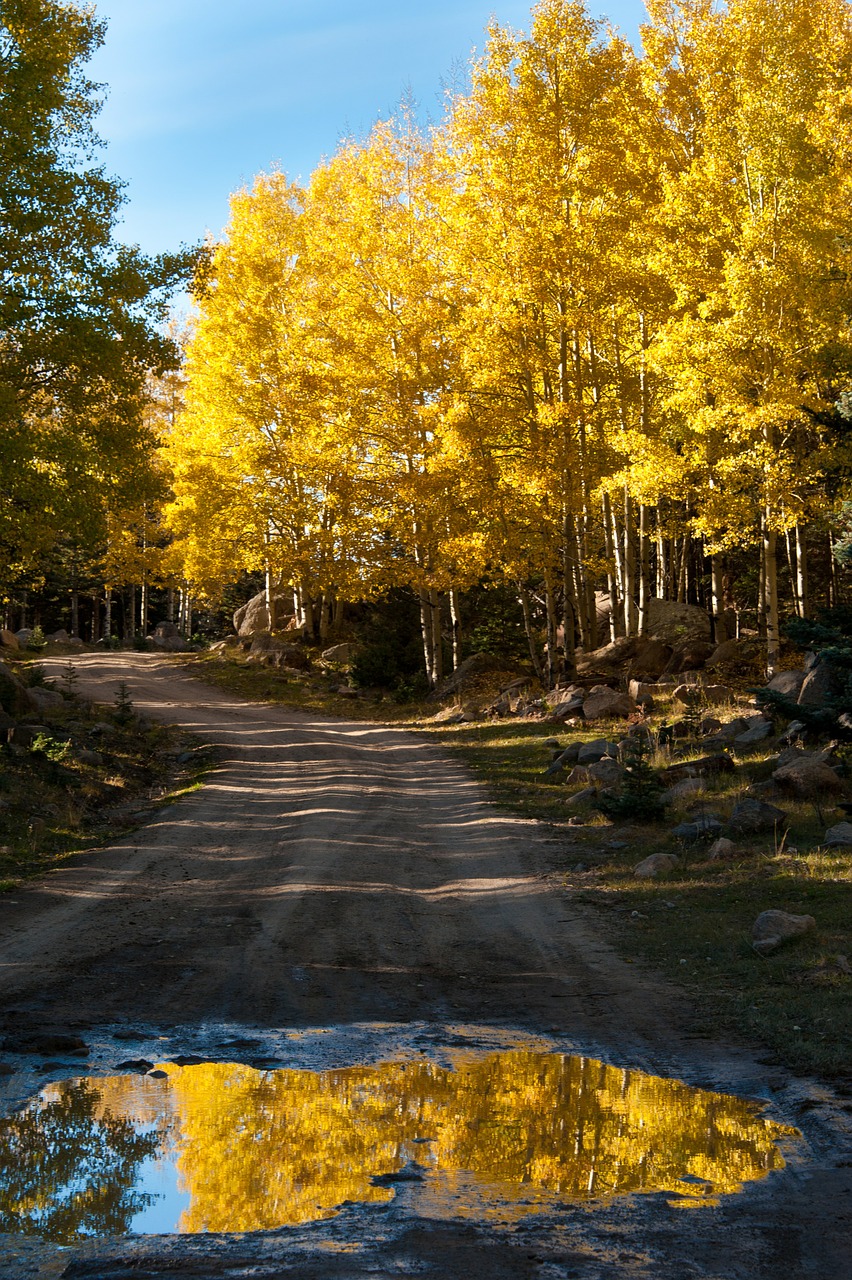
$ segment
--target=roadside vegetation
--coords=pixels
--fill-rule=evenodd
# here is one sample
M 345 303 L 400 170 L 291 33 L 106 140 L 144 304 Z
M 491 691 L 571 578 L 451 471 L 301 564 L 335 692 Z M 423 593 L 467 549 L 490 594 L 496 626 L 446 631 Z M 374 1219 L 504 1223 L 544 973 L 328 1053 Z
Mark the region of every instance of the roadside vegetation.
M 94 706 L 76 694 L 74 668 L 70 664 L 63 679 L 46 682 L 36 661 L 10 661 L 6 665 L 27 687 L 38 690 L 45 703 L 38 711 L 15 717 L 13 726 L 0 728 L 0 892 L 10 892 L 21 882 L 50 870 L 78 851 L 105 844 L 141 824 L 157 808 L 167 804 L 196 785 L 211 764 L 211 754 L 177 729 L 150 722 L 136 714 L 125 688 L 116 688 L 114 704 Z M 4 725 L 13 718 L 1 711 Z

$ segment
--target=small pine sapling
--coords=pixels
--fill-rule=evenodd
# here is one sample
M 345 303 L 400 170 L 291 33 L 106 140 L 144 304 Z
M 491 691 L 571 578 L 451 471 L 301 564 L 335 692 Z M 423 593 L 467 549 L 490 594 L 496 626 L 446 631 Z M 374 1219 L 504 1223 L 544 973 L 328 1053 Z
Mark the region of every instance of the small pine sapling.
M 609 818 L 643 821 L 656 821 L 662 817 L 664 809 L 662 798 L 663 786 L 650 761 L 652 744 L 648 735 L 642 732 L 631 737 L 623 750 L 624 778 L 619 792 L 601 797 L 598 807 Z

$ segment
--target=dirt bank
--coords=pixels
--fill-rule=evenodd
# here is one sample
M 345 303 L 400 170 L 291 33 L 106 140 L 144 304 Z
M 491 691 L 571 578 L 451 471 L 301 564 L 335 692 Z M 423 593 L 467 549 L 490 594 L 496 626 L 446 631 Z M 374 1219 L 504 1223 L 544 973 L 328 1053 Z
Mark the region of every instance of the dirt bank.
M 77 857 L 41 884 L 0 901 L 3 1030 L 10 1045 L 43 1028 L 73 1030 L 94 1045 L 108 1042 L 110 1027 L 128 1022 L 158 1029 L 174 1051 L 209 1025 L 277 1029 L 363 1023 L 479 1024 L 546 1034 L 562 1047 L 731 1092 L 759 1093 L 773 1101 L 775 1118 L 808 1126 L 789 1168 L 717 1207 L 684 1213 L 649 1198 L 593 1209 L 567 1206 L 561 1218 L 529 1219 L 522 1232 L 420 1220 L 410 1188 L 381 1213 L 351 1208 L 329 1225 L 240 1239 L 152 1241 L 83 1247 L 75 1259 L 35 1245 L 0 1255 L 0 1277 L 58 1274 L 77 1276 L 244 1274 L 250 1260 L 258 1275 L 351 1276 L 436 1267 L 436 1274 L 663 1277 L 775 1277 L 782 1263 L 790 1275 L 842 1280 L 852 1248 L 845 1220 L 852 1205 L 852 1170 L 842 1165 L 849 1118 L 840 1099 L 761 1067 L 746 1051 L 690 1038 L 690 1010 L 682 997 L 614 956 L 595 922 L 556 890 L 546 873 L 556 853 L 548 829 L 494 811 L 464 769 L 415 736 L 391 728 L 328 720 L 238 700 L 198 683 L 158 655 L 81 655 L 80 691 L 111 702 L 120 679 L 126 681 L 137 710 L 181 725 L 216 746 L 219 763 L 204 787 L 112 847 Z M 358 1256 L 335 1257 L 334 1239 L 349 1228 L 359 1242 Z

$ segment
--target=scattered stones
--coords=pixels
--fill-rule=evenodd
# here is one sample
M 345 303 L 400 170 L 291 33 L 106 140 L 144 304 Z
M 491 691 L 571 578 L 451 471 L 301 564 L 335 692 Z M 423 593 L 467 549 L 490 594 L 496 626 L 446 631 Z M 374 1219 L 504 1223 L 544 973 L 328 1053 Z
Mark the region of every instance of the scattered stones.
M 807 728 L 803 721 L 793 720 L 788 725 L 780 740 L 782 744 L 789 745 L 799 741 L 807 734 Z
M 846 821 L 842 821 L 827 830 L 823 842 L 826 846 L 835 848 L 852 846 L 852 822 Z
M 583 715 L 584 695 L 574 695 L 568 700 L 560 702 L 553 710 L 550 716 L 550 720 L 555 723 L 560 723 L 574 717 Z
M 43 1055 L 60 1054 L 70 1054 L 74 1056 L 88 1056 L 89 1048 L 79 1036 L 56 1032 L 38 1032 L 7 1037 L 3 1042 L 3 1047 L 6 1051 L 24 1054 L 39 1054 Z
M 117 1063 L 113 1069 L 120 1070 L 132 1071 L 144 1074 L 150 1073 L 154 1066 L 153 1062 L 143 1058 L 127 1060 Z
M 635 709 L 633 701 L 628 695 L 597 685 L 587 696 L 583 703 L 583 713 L 585 718 L 590 721 L 598 719 L 611 718 L 625 718 L 632 714 Z
M 768 954 L 774 951 L 787 940 L 800 936 L 816 927 L 815 918 L 809 915 L 794 915 L 774 908 L 761 913 L 756 919 L 752 928 L 753 949 L 761 954 Z
M 565 808 L 573 808 L 590 803 L 597 798 L 597 791 L 595 787 L 591 786 L 587 786 L 570 797 L 565 802 Z
M 179 652 L 186 651 L 189 647 L 177 626 L 173 622 L 163 621 L 156 625 L 154 632 L 148 639 L 147 643 L 160 650 L 168 652 Z
M 735 806 L 728 823 L 729 829 L 736 834 L 753 834 L 775 829 L 779 824 L 786 821 L 787 815 L 783 810 L 758 799 L 746 798 Z
M 634 869 L 633 874 L 635 878 L 644 879 L 652 879 L 676 869 L 680 864 L 680 860 L 676 855 L 659 851 L 642 860 Z
M 687 777 L 714 777 L 726 773 L 733 773 L 737 770 L 734 761 L 724 752 L 720 751 L 712 754 L 700 757 L 694 760 L 670 766 L 663 771 L 663 778 L 671 784 Z
M 801 758 L 787 761 L 773 773 L 772 780 L 782 790 L 802 799 L 811 799 L 819 796 L 838 792 L 842 785 L 838 776 L 832 768 L 817 756 L 800 752 L 796 752 Z
M 784 696 L 794 701 L 798 699 L 805 677 L 805 670 L 788 670 L 777 673 L 768 682 L 767 688 Z
M 602 739 L 597 739 L 580 745 L 577 758 L 577 763 L 584 766 L 597 762 L 607 756 L 613 758 L 618 756 L 618 744 Z
M 774 731 L 772 721 L 761 717 L 754 717 L 754 721 L 746 731 L 736 736 L 733 741 L 734 745 L 739 748 L 747 748 L 758 745 L 771 737 Z
M 322 662 L 337 665 L 349 665 L 354 661 L 358 653 L 359 646 L 352 642 L 346 642 L 331 647 L 323 651 L 321 655 Z
M 702 701 L 712 705 L 734 702 L 736 698 L 735 692 L 727 686 L 715 684 L 711 685 L 683 684 L 675 688 L 673 697 L 678 701 L 686 705 L 695 705 Z
M 736 851 L 736 845 L 729 839 L 722 837 L 713 842 L 708 851 L 708 857 L 712 860 L 719 860 L 735 856 Z
M 624 776 L 624 771 L 616 760 L 606 757 L 589 765 L 587 771 L 590 778 L 599 785 L 607 787 L 614 787 L 620 784 Z
M 566 780 L 566 786 L 588 785 L 590 778 L 588 767 L 582 766 L 577 766 L 572 771 Z
M 723 824 L 717 816 L 712 814 L 703 814 L 687 822 L 681 823 L 673 829 L 672 835 L 681 840 L 690 841 L 704 840 L 718 835 L 724 828 Z
M 682 801 L 690 798 L 704 790 L 705 783 L 699 778 L 684 778 L 668 789 L 659 798 L 664 805 L 675 805 Z

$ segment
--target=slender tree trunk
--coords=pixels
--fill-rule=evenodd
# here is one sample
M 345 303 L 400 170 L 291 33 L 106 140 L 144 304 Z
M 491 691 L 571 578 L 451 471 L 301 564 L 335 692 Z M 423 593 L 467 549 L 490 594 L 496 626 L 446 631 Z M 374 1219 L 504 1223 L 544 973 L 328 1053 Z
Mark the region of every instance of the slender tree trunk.
M 430 688 L 434 688 L 436 683 L 433 663 L 434 655 L 434 648 L 432 631 L 433 621 L 432 611 L 428 593 L 425 589 L 421 589 L 419 594 L 421 622 L 421 631 L 426 675 Z
M 716 554 L 711 557 L 712 620 L 714 641 L 718 645 L 722 643 L 728 638 L 724 616 L 723 583 L 722 561 L 720 556 Z
M 797 524 L 795 531 L 796 561 L 797 575 L 797 593 L 800 612 L 799 616 L 806 617 L 809 611 L 808 588 L 808 572 L 807 549 L 805 538 L 805 529 L 801 524 Z
M 837 564 L 834 553 L 834 545 L 831 531 L 828 535 L 829 569 L 829 580 L 828 585 L 829 607 L 836 607 L 839 603 Z
M 170 623 L 174 623 L 175 617 L 175 593 L 173 587 L 169 587 L 167 595 L 167 619 Z
M 79 637 L 79 593 L 75 582 L 72 587 L 70 595 L 71 611 L 71 634 L 75 637 Z
M 461 661 L 461 627 L 460 620 L 458 594 L 456 588 L 451 588 L 449 592 L 449 606 L 451 623 L 452 655 L 453 671 L 457 670 Z
M 135 583 L 130 583 L 128 594 L 129 606 L 128 612 L 129 628 L 129 638 L 131 642 L 135 639 L 136 631 L 136 587 Z
M 618 634 L 618 618 L 621 607 L 618 579 L 617 537 L 613 536 L 611 503 L 608 494 L 604 493 L 602 497 L 602 508 L 605 551 L 607 562 L 607 585 L 610 602 L 609 633 L 610 642 L 614 641 Z
M 761 516 L 760 560 L 759 568 L 758 603 L 758 630 L 759 638 L 765 642 L 768 634 L 767 623 L 767 612 L 766 608 L 767 594 L 766 569 L 766 545 L 763 527 L 763 520 Z
M 433 651 L 432 656 L 432 667 L 434 680 L 436 687 L 443 678 L 443 642 L 440 594 L 433 589 L 429 595 L 429 602 L 431 614 L 431 631 Z
M 685 603 L 687 599 L 688 589 L 688 564 L 690 544 L 690 538 L 688 533 L 685 533 L 681 541 L 681 551 L 679 560 L 677 594 L 676 598 L 678 603 Z
M 147 635 L 148 624 L 149 602 L 148 594 L 149 592 L 147 576 L 144 572 L 140 589 L 140 630 L 143 636 Z
M 549 688 L 554 688 L 558 677 L 557 650 L 557 638 L 558 622 L 552 576 L 549 570 L 545 573 L 545 585 L 547 628 L 547 679 Z
M 112 614 L 113 592 L 111 587 L 105 587 L 105 593 L 104 626 L 104 637 L 109 640 L 112 634 Z
M 775 530 L 770 527 L 769 512 L 764 512 L 763 540 L 765 565 L 765 600 L 767 663 L 767 675 L 770 679 L 779 670 L 780 650 L 779 610 L 777 576 L 777 535 Z
M 639 636 L 646 636 L 649 631 L 650 597 L 650 549 L 649 526 L 649 509 L 643 502 L 639 507 L 639 533 L 638 632 Z
M 563 588 L 563 637 L 564 669 L 566 676 L 573 679 L 576 674 L 576 631 L 577 619 L 576 594 L 571 556 L 573 522 L 570 512 L 566 511 L 564 516 L 563 537 L 563 564 L 562 568 Z
M 544 676 L 536 639 L 533 628 L 529 594 L 524 584 L 519 579 L 516 584 L 523 614 L 525 631 L 529 649 L 532 666 L 540 682 L 544 684 Z
M 637 634 L 637 630 L 636 551 L 633 537 L 634 509 L 633 501 L 625 489 L 624 506 L 624 606 L 625 634 L 632 636 Z

